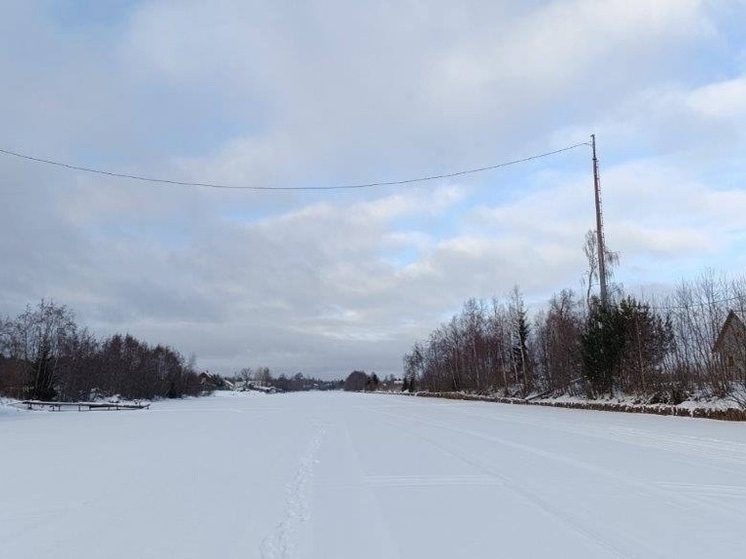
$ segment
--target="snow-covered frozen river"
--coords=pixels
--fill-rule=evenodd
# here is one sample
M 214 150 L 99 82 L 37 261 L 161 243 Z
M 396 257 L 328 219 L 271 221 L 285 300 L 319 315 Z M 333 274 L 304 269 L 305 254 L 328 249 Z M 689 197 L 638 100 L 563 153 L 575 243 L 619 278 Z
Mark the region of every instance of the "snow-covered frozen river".
M 335 393 L 307 393 L 282 395 L 220 395 L 208 398 L 160 402 L 144 412 L 0 412 L 0 558 L 218 558 L 393 558 L 686 557 L 746 557 L 746 424 L 378 395 Z

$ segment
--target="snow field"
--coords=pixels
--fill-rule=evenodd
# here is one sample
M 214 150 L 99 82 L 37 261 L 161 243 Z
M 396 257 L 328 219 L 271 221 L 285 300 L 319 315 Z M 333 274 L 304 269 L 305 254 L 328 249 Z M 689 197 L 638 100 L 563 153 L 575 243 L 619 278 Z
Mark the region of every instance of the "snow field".
M 0 412 L 0 557 L 27 558 L 68 557 L 147 558 L 308 558 L 667 557 L 742 557 L 746 551 L 746 425 L 703 420 L 362 394 L 303 393 L 278 395 L 246 394 L 154 403 L 150 410 L 109 412 Z

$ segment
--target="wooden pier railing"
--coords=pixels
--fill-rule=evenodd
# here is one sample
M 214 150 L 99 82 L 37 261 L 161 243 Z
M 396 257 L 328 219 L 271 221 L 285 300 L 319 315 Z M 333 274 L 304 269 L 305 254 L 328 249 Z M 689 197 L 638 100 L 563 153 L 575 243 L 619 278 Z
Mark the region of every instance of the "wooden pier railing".
M 35 409 L 46 409 L 52 411 L 61 411 L 65 409 L 81 411 L 109 410 L 125 410 L 148 409 L 151 404 L 131 403 L 93 402 L 59 402 L 31 400 L 25 400 L 20 403 L 30 410 Z

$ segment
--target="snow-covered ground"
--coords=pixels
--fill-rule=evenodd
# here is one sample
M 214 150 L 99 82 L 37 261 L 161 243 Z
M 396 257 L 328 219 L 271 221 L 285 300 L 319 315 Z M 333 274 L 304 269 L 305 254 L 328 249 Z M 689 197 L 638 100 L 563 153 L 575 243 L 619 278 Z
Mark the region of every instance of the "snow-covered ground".
M 348 393 L 308 393 L 287 395 L 244 394 L 155 403 L 150 410 L 109 412 L 21 412 L 0 408 L 0 557 L 25 558 L 332 558 L 657 557 L 743 557 L 746 553 L 746 424 L 679 418 Z

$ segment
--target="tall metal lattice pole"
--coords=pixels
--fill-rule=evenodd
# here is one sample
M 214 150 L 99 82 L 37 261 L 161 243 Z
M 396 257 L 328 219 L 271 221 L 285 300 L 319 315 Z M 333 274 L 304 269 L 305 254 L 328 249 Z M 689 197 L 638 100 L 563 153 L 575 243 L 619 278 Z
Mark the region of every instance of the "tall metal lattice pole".
M 603 223 L 601 201 L 600 183 L 597 154 L 596 153 L 596 141 L 595 134 L 591 134 L 591 140 L 593 159 L 593 170 L 595 197 L 596 223 L 598 268 L 600 287 L 600 300 L 602 305 L 606 305 L 608 301 L 607 279 L 605 258 L 606 254 L 604 233 L 603 232 Z

